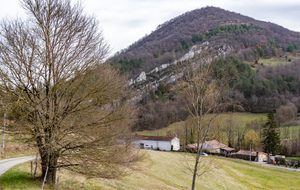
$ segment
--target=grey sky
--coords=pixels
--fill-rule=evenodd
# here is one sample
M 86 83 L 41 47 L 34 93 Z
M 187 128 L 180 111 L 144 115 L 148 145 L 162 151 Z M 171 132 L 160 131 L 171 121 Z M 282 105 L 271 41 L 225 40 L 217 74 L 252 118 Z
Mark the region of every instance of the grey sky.
M 112 54 L 122 49 L 127 47 L 131 44 L 147 34 L 150 34 L 160 24 L 188 11 L 207 6 L 215 6 L 244 15 L 252 17 L 258 20 L 269 21 L 280 25 L 291 30 L 300 32 L 300 1 L 298 0 L 241 0 L 82 0 L 86 13 L 96 15 L 103 30 L 104 36 L 112 48 Z M 19 5 L 18 0 L 1 0 L 0 17 L 3 18 L 6 16 L 13 17 L 20 16 L 20 17 L 24 16 L 24 12 Z

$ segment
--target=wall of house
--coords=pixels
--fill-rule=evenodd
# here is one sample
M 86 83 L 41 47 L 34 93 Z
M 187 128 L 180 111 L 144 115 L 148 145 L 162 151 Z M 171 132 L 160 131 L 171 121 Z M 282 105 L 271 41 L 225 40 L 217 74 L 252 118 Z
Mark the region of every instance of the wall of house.
M 175 137 L 171 142 L 172 147 L 173 145 L 173 150 L 176 151 L 180 150 L 180 142 L 179 138 Z
M 143 143 L 144 145 L 144 149 L 148 149 L 159 150 L 171 151 L 171 141 L 161 141 L 145 140 L 136 140 L 132 143 L 133 145 L 133 146 L 137 148 L 141 148 L 141 144 Z M 173 146 L 174 148 L 174 145 Z
M 240 154 L 230 154 L 226 156 L 228 157 L 235 158 L 247 160 L 250 160 L 250 155 Z M 251 156 L 251 161 L 253 161 L 257 160 L 256 156 L 251 155 L 253 156 Z

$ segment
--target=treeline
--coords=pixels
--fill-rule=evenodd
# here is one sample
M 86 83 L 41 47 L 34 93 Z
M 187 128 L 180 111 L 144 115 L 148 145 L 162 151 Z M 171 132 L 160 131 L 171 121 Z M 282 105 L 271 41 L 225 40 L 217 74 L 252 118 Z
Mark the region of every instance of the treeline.
M 232 33 L 237 35 L 243 33 L 248 32 L 252 29 L 261 30 L 263 30 L 263 28 L 252 23 L 249 25 L 245 24 L 237 25 L 220 25 L 216 27 L 211 29 L 207 32 L 206 33 L 194 34 L 192 37 L 192 42 L 195 43 L 201 42 L 205 39 L 207 39 L 220 34 L 225 33 Z
M 184 102 L 178 97 L 174 91 L 170 90 L 171 84 L 162 83 L 161 82 L 157 90 L 153 89 L 155 88 L 149 89 L 149 93 L 145 94 L 142 101 L 137 105 L 139 109 L 138 117 L 134 126 L 133 127 L 133 131 L 149 130 L 153 130 L 163 128 L 173 123 L 186 120 L 189 115 L 189 113 L 181 108 L 184 106 Z
M 227 25 L 220 25 L 216 27 L 211 29 L 208 32 L 204 33 L 194 34 L 193 33 L 191 42 L 187 41 L 189 40 L 181 39 L 180 44 L 175 47 L 175 52 L 183 51 L 184 50 L 188 49 L 193 45 L 197 43 L 202 42 L 205 40 L 207 40 L 212 37 L 219 35 L 229 33 L 227 34 L 232 34 L 237 35 L 242 34 L 248 32 L 252 29 L 257 30 L 263 30 L 263 28 L 252 23 L 250 25 L 244 24 L 239 25 L 235 24 Z
M 300 59 L 287 64 L 278 64 L 274 66 L 265 66 L 258 64 L 253 68 L 248 64 L 242 62 L 237 58 L 233 56 L 228 56 L 225 60 L 221 59 L 217 60 L 218 64 L 215 67 L 215 72 L 219 72 L 227 68 L 226 72 L 232 77 L 232 87 L 234 87 L 233 96 L 235 99 L 240 101 L 244 107 L 246 111 L 257 112 L 266 112 L 277 109 L 279 106 L 284 105 L 289 102 L 293 102 L 300 111 L 300 106 Z
M 143 59 L 139 58 L 134 58 L 130 59 L 124 58 L 125 59 L 118 58 L 120 59 L 116 59 L 112 64 L 113 66 L 119 70 L 121 74 L 130 72 L 136 70 L 138 70 L 143 64 Z
M 258 64 L 254 65 L 257 67 L 252 68 L 250 64 L 244 63 L 234 56 L 227 56 L 226 59 L 217 59 L 214 68 L 214 75 L 221 80 L 223 76 L 230 76 L 231 80 L 230 84 L 233 89 L 231 96 L 242 105 L 244 109 L 244 111 L 265 113 L 270 110 L 274 110 L 291 102 L 300 111 L 300 61 L 295 61 L 288 64 L 281 64 L 274 66 L 265 66 Z M 135 130 L 150 129 L 157 129 L 165 127 L 176 121 L 181 121 L 187 119 L 187 113 L 180 108 L 183 107 L 180 99 L 172 89 L 170 84 L 161 83 L 157 90 L 153 89 L 149 89 L 140 104 L 140 113 L 137 123 L 134 128 Z M 230 109 L 227 111 L 236 111 L 238 110 Z
M 220 115 L 216 121 L 215 119 L 213 126 L 210 130 L 207 140 L 218 140 L 218 141 L 236 149 L 236 151 L 241 150 L 249 150 L 251 144 L 251 149 L 254 149 L 256 151 L 263 151 L 262 142 L 264 138 L 263 133 L 263 127 L 266 122 L 263 118 L 247 122 L 239 118 L 239 114 L 232 112 L 230 112 L 223 115 Z M 280 152 L 277 154 L 282 154 L 288 156 L 300 156 L 300 118 L 296 118 L 296 114 L 297 110 L 295 108 L 292 104 L 288 104 L 276 110 L 275 118 L 279 125 L 278 132 L 280 136 L 281 141 L 281 145 Z M 196 142 L 196 131 L 197 129 L 193 121 L 190 119 L 186 121 L 179 124 L 179 127 L 170 129 L 167 133 L 171 136 L 176 136 L 181 139 L 181 144 L 192 144 Z M 297 122 L 296 126 L 287 126 L 286 123 L 278 122 L 283 116 L 290 121 Z M 289 116 L 282 111 L 289 111 L 287 112 L 293 114 Z
M 298 60 L 288 64 L 280 64 L 273 66 L 264 66 L 258 65 L 255 69 L 255 71 L 250 71 L 248 75 L 242 76 L 241 80 L 238 84 L 236 89 L 243 93 L 244 96 L 241 101 L 245 104 L 245 108 L 249 111 L 256 112 L 265 112 L 269 110 L 274 110 L 280 106 L 285 104 L 290 101 L 294 103 L 299 109 L 300 107 L 299 97 L 300 91 L 300 79 L 299 75 L 300 69 L 300 61 Z

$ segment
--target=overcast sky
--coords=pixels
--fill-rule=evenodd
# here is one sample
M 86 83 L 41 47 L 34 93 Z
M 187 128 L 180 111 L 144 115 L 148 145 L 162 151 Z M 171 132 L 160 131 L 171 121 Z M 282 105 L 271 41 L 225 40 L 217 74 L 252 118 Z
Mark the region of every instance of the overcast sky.
M 201 7 L 212 6 L 218 7 L 244 15 L 252 17 L 258 20 L 269 21 L 280 25 L 291 30 L 300 32 L 300 0 L 212 0 L 82 0 L 86 13 L 96 15 L 103 30 L 104 36 L 107 41 L 110 45 L 112 50 L 112 54 L 127 47 L 131 44 L 152 31 L 154 31 L 158 25 L 164 23 L 164 22 L 184 13 Z M 19 5 L 18 0 L 1 0 L 0 13 L 0 18 L 9 17 L 24 17 L 24 12 Z

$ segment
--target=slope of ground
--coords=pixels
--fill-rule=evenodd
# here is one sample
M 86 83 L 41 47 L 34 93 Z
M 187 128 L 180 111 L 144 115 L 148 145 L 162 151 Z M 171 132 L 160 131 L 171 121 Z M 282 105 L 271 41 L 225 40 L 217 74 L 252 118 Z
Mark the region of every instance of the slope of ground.
M 166 136 L 174 134 L 174 132 L 180 130 L 185 125 L 185 121 L 180 121 L 182 122 L 177 122 L 172 124 L 167 127 L 155 130 L 145 130 L 137 133 L 140 135 L 157 136 Z M 238 113 L 233 113 L 235 114 L 234 119 L 239 121 L 241 125 L 240 127 L 244 127 L 246 123 L 249 123 L 256 120 L 258 121 L 265 120 L 267 119 L 266 115 L 268 115 L 266 113 L 262 113 L 256 114 L 258 113 L 240 112 L 236 112 Z M 225 122 L 228 118 L 230 114 L 231 113 L 224 113 L 219 116 L 220 120 L 220 123 Z
M 14 137 L 7 134 L 5 134 L 4 147 L 4 149 L 2 149 L 2 145 L 3 135 L 1 132 L 0 140 L 1 144 L 0 151 L 0 160 L 5 159 L 13 158 L 18 157 L 26 156 L 35 155 L 37 151 L 33 145 L 28 143 L 20 142 L 16 141 L 17 137 Z
M 300 59 L 300 55 L 299 54 L 293 55 L 292 56 L 291 54 L 286 57 L 276 57 L 261 59 L 257 62 L 260 64 L 262 64 L 268 66 L 273 66 L 279 64 L 287 64 L 295 60 L 299 60 Z
M 232 46 L 234 51 L 230 51 L 241 59 L 254 62 L 259 57 L 272 57 L 282 55 L 287 51 L 292 53 L 300 44 L 299 32 L 294 32 L 272 23 L 260 21 L 243 15 L 215 7 L 207 7 L 191 11 L 172 19 L 158 26 L 156 30 L 133 44 L 126 49 L 116 54 L 110 61 L 120 68 L 122 72 L 129 72 L 131 76 L 136 76 L 143 71 L 147 72 L 163 64 L 170 63 L 177 57 L 181 57 L 193 44 L 205 41 L 214 42 L 218 44 L 226 44 Z M 256 26 L 249 30 L 241 30 L 232 31 L 232 27 L 229 31 L 224 32 L 220 26 L 227 27 L 234 26 L 236 30 L 240 26 L 251 26 Z M 193 35 L 207 35 L 202 40 L 195 39 Z
M 154 189 L 162 190 L 169 189 L 190 189 L 192 177 L 192 173 L 186 167 L 188 164 L 193 165 L 193 155 L 173 152 L 149 151 L 141 151 L 147 155 L 144 161 L 141 162 L 136 169 L 128 171 L 129 175 L 119 179 L 102 179 L 96 178 L 90 179 L 77 174 L 62 170 L 57 174 L 60 178 L 60 189 L 68 190 L 75 189 L 119 189 L 123 190 L 130 189 L 143 189 L 147 190 Z M 213 161 L 215 168 L 214 168 L 197 179 L 196 189 L 297 189 L 300 185 L 300 172 L 289 171 L 252 164 L 246 161 L 229 159 L 221 157 L 203 157 L 204 164 Z M 6 173 L 0 180 L 0 188 L 9 189 L 40 189 L 41 185 L 41 181 L 34 181 L 30 179 L 30 164 L 26 163 L 13 168 Z M 54 189 L 54 187 L 48 187 L 45 189 Z

